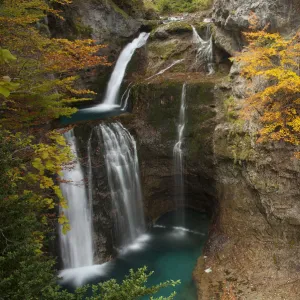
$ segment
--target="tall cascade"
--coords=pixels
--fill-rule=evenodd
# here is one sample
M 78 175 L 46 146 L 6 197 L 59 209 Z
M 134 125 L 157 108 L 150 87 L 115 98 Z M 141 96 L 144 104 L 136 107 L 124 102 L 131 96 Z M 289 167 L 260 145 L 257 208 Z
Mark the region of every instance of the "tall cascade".
M 64 182 L 60 184 L 63 195 L 67 200 L 68 204 L 68 208 L 63 210 L 63 212 L 69 220 L 71 230 L 64 234 L 60 231 L 61 254 L 64 268 L 66 269 L 71 268 L 78 268 L 93 265 L 93 253 L 92 230 L 92 224 L 91 211 L 88 202 L 88 197 L 86 189 L 84 185 L 84 178 L 82 169 L 79 162 L 76 160 L 75 164 L 72 169 L 64 169 L 62 178 Z M 70 132 L 65 133 L 65 137 L 75 157 L 77 158 L 76 139 L 73 130 L 68 131 Z
M 105 161 L 107 170 L 109 185 L 114 206 L 116 210 L 119 245 L 122 247 L 129 245 L 141 235 L 145 232 L 146 229 L 144 216 L 142 195 L 140 179 L 139 163 L 137 153 L 136 142 L 127 129 L 126 129 L 119 123 L 113 123 L 108 125 L 100 125 L 99 128 L 102 134 L 105 151 Z
M 184 207 L 185 202 L 184 191 L 184 163 L 183 150 L 182 148 L 184 140 L 184 133 L 186 122 L 186 83 L 184 83 L 182 89 L 181 99 L 181 103 L 179 117 L 179 123 L 177 129 L 177 135 L 178 139 L 173 149 L 174 165 L 175 192 L 176 206 L 180 208 Z M 184 219 L 184 213 L 178 212 L 177 217 L 177 222 L 183 225 Z
M 193 33 L 193 43 L 198 45 L 198 48 L 196 58 L 196 62 L 201 61 L 203 61 L 207 66 L 209 75 L 215 73 L 213 65 L 214 61 L 213 54 L 213 37 L 211 33 L 210 36 L 207 40 L 203 40 L 198 33 L 195 27 L 193 26 L 192 25 Z M 208 28 L 208 34 L 209 32 L 209 26 Z
M 118 100 L 118 96 L 123 79 L 124 78 L 126 69 L 136 49 L 141 47 L 145 45 L 150 34 L 144 32 L 139 35 L 139 37 L 135 39 L 124 48 L 119 57 L 116 64 L 113 72 L 109 81 L 103 104 L 109 106 L 119 105 Z

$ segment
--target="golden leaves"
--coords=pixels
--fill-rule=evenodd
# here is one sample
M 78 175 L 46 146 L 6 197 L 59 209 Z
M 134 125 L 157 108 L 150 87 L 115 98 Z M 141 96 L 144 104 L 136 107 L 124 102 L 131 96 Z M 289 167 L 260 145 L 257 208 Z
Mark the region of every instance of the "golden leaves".
M 257 142 L 261 142 L 269 140 L 282 141 L 298 146 L 300 142 L 300 119 L 299 115 L 300 111 L 300 78 L 299 70 L 300 56 L 299 33 L 290 39 L 285 39 L 277 33 L 269 33 L 264 30 L 251 32 L 244 33 L 249 43 L 244 52 L 235 57 L 235 61 L 240 62 L 242 67 L 242 75 L 251 81 L 255 77 L 259 76 L 266 81 L 266 86 L 248 97 L 247 104 L 242 113 L 243 116 L 254 112 L 259 111 L 261 115 L 260 120 L 263 126 L 259 132 L 260 136 Z M 258 20 L 254 17 L 254 25 L 258 24 Z

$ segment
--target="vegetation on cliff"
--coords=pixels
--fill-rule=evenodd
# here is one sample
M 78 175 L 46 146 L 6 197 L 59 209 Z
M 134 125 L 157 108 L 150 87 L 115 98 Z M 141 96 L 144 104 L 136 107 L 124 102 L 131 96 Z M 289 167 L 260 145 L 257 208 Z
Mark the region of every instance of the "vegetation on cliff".
M 258 135 L 258 142 L 273 141 L 283 141 L 296 146 L 300 146 L 300 77 L 299 68 L 300 46 L 300 32 L 291 38 L 287 39 L 276 33 L 268 33 L 266 29 L 260 30 L 256 30 L 258 20 L 253 14 L 251 24 L 251 31 L 244 34 L 249 44 L 244 51 L 235 58 L 236 61 L 242 64 L 242 74 L 248 81 L 250 87 L 256 86 L 256 92 L 250 91 L 246 106 L 243 111 L 243 116 L 248 118 L 258 113 L 262 126 Z M 295 155 L 300 158 L 300 152 L 296 151 Z M 259 78 L 260 82 L 258 87 L 256 78 Z

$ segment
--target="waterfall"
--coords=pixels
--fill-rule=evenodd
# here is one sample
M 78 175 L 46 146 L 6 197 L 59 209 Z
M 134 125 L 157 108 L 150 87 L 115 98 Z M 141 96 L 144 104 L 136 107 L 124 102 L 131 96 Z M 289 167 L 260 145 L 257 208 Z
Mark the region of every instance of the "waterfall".
M 183 151 L 182 147 L 184 139 L 184 133 L 186 122 L 186 83 L 184 83 L 182 88 L 181 101 L 179 117 L 179 123 L 177 129 L 177 135 L 178 139 L 173 149 L 174 165 L 175 192 L 175 195 L 177 208 L 183 208 L 185 203 L 184 194 L 184 164 Z M 177 222 L 183 223 L 184 219 L 184 214 L 179 212 L 178 213 L 178 218 Z
M 184 59 L 180 59 L 173 62 L 173 63 L 164 69 L 160 71 L 152 76 L 149 76 L 151 77 L 145 79 L 145 80 L 149 80 L 153 78 L 162 74 L 174 66 L 182 62 L 183 60 L 184 62 Z
M 61 252 L 64 268 L 76 268 L 93 265 L 92 229 L 91 212 L 88 203 L 88 196 L 84 184 L 84 178 L 82 169 L 79 162 L 77 160 L 72 169 L 64 169 L 62 179 L 65 181 L 60 184 L 63 195 L 67 200 L 68 204 L 68 208 L 62 210 L 70 222 L 71 230 L 66 234 L 60 233 Z M 73 130 L 68 131 L 70 132 L 65 133 L 65 137 L 76 159 L 77 158 L 76 139 Z
M 122 111 L 126 111 L 128 107 L 128 103 L 132 87 L 132 84 L 130 83 L 124 93 L 121 98 L 121 102 L 120 103 L 121 109 Z
M 144 32 L 139 35 L 139 37 L 135 39 L 124 48 L 119 57 L 116 64 L 108 84 L 106 94 L 104 99 L 103 104 L 112 106 L 114 105 L 118 105 L 117 100 L 119 92 L 125 73 L 127 66 L 131 59 L 136 49 L 141 47 L 145 45 L 149 37 L 150 33 L 144 33 Z
M 195 27 L 193 26 L 192 25 L 193 33 L 193 43 L 197 44 L 198 48 L 196 56 L 196 62 L 201 61 L 207 65 L 209 75 L 213 74 L 215 71 L 214 72 L 213 61 L 214 63 L 213 56 L 213 37 L 211 33 L 210 35 L 210 30 L 208 26 L 208 30 L 207 35 L 209 32 L 210 36 L 211 37 L 207 40 L 203 40 L 198 33 Z
M 127 129 L 126 129 L 119 123 L 114 123 L 109 125 L 100 125 L 99 128 L 102 134 L 105 152 L 105 161 L 107 170 L 109 185 L 114 206 L 115 206 L 119 243 L 121 247 L 127 246 L 145 232 L 145 225 L 142 194 L 140 180 L 139 163 L 137 153 L 136 142 Z

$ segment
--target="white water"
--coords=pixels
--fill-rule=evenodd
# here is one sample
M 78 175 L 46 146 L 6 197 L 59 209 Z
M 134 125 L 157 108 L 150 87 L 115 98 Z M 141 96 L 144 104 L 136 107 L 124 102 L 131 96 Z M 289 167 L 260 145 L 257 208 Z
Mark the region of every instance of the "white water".
M 121 104 L 120 102 L 121 109 L 122 111 L 126 111 L 128 107 L 128 103 L 132 87 L 130 83 L 127 88 L 121 98 Z
M 88 145 L 87 149 L 88 157 L 88 204 L 90 210 L 90 214 L 92 215 L 92 211 L 93 195 L 93 179 L 92 160 L 92 141 L 93 129 L 88 140 Z
M 126 69 L 136 49 L 141 47 L 145 45 L 149 37 L 150 33 L 144 33 L 144 32 L 139 35 L 139 37 L 135 39 L 124 48 L 120 55 L 116 64 L 113 72 L 109 81 L 106 93 L 103 104 L 108 105 L 115 105 L 119 103 L 117 103 L 119 91 L 125 74 Z
M 164 24 L 170 23 L 172 22 L 176 22 L 184 20 L 184 17 L 182 16 L 172 16 L 170 17 L 169 17 L 166 19 L 162 17 L 160 18 L 162 19 Z
M 154 75 L 148 78 L 145 79 L 148 80 L 149 80 L 164 73 L 171 68 L 176 65 L 182 62 L 183 61 L 185 60 L 183 59 L 179 59 L 181 60 L 177 60 L 175 61 L 170 65 L 164 69 L 160 71 Z
M 193 26 L 192 25 L 193 33 L 193 43 L 197 44 L 198 48 L 196 56 L 196 63 L 200 62 L 205 63 L 208 69 L 208 74 L 210 75 L 214 73 L 215 73 L 213 65 L 213 38 L 211 34 L 209 40 L 203 40 L 198 33 L 195 27 Z
M 114 69 L 107 86 L 106 93 L 104 98 L 103 103 L 97 105 L 89 108 L 82 109 L 79 111 L 86 113 L 103 113 L 112 111 L 120 109 L 121 105 L 118 100 L 118 98 L 122 82 L 124 78 L 127 67 L 132 57 L 136 50 L 136 49 L 140 48 L 145 45 L 151 33 L 142 32 L 139 37 L 135 39 L 124 48 L 121 53 L 118 59 Z
M 184 133 L 186 122 L 186 83 L 184 83 L 182 88 L 181 101 L 179 117 L 179 123 L 177 129 L 177 141 L 173 149 L 174 167 L 175 189 L 175 196 L 177 208 L 181 208 L 184 207 L 184 201 L 185 203 L 184 194 L 184 167 L 183 150 L 182 148 L 184 140 Z M 177 222 L 183 222 L 183 212 Z
M 63 212 L 68 219 L 71 227 L 71 230 L 65 235 L 60 231 L 61 252 L 64 269 L 84 267 L 93 265 L 92 229 L 91 212 L 88 203 L 88 196 L 84 184 L 84 178 L 82 169 L 79 162 L 77 160 L 72 169 L 65 169 L 63 172 L 63 179 L 67 181 L 67 182 L 60 185 L 63 195 L 67 200 L 68 204 L 68 208 L 63 210 Z M 76 139 L 73 130 L 71 130 L 64 135 L 76 159 L 77 158 Z
M 109 185 L 113 202 L 116 212 L 119 244 L 122 248 L 131 244 L 140 236 L 144 233 L 146 228 L 145 225 L 142 194 L 140 180 L 139 165 L 135 140 L 130 134 L 128 130 L 123 127 L 120 123 L 113 123 L 109 125 L 100 125 L 104 144 L 106 168 L 107 170 Z

